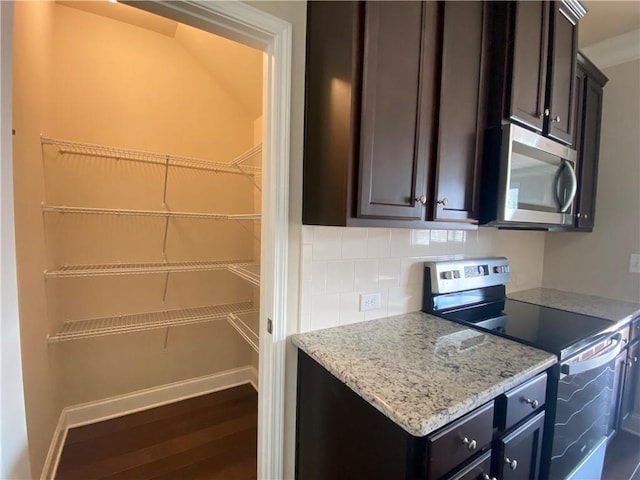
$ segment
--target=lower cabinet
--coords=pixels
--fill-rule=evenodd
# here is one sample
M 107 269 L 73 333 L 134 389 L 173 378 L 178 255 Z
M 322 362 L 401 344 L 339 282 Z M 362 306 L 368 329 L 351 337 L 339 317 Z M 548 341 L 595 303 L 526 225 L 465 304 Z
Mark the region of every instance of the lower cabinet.
M 539 475 L 544 421 L 544 396 L 547 374 L 543 373 L 432 433 L 423 437 L 416 437 L 406 432 L 303 352 L 298 352 L 298 376 L 296 442 L 296 478 L 301 480 L 316 479 L 431 479 L 482 480 L 537 479 Z M 503 428 L 496 425 L 505 425 L 508 413 L 511 426 Z
M 541 412 L 511 432 L 499 438 L 495 442 L 492 473 L 497 478 L 504 480 L 534 480 L 538 478 L 539 472 L 545 413 Z

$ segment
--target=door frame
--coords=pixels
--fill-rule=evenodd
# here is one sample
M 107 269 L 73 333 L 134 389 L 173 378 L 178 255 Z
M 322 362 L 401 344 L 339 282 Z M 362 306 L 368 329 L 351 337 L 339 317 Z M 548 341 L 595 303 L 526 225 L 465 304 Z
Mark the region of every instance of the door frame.
M 160 0 L 142 1 L 127 1 L 123 2 L 150 12 L 199 28 L 264 51 L 263 76 L 263 143 L 260 320 L 259 385 L 261 385 L 258 404 L 258 478 L 283 478 L 284 454 L 285 354 L 287 315 L 288 221 L 292 33 L 291 23 L 240 2 L 192 1 L 165 2 Z M 5 197 L 11 194 L 11 132 L 6 126 L 11 125 L 5 102 L 10 103 L 10 88 L 3 80 L 12 78 L 10 55 L 11 46 L 2 41 L 2 80 L 2 159 L 0 171 L 2 175 L 2 244 L 12 239 L 13 212 L 6 209 L 10 204 Z M 13 19 L 7 20 L 6 15 L 11 9 L 2 9 L 2 27 L 13 26 Z M 19 323 L 17 314 L 8 320 L 17 328 Z M 267 319 L 272 319 L 272 334 L 267 333 Z M 9 28 L 3 28 L 3 36 L 11 33 Z M 22 378 L 19 363 L 15 371 Z M 2 258 L 2 266 L 7 265 L 8 258 Z M 10 275 L 11 283 L 15 284 L 15 275 Z
M 155 0 L 125 2 L 137 7 L 210 32 L 264 51 L 263 76 L 263 148 L 261 253 L 260 322 L 258 429 L 258 478 L 283 479 L 284 455 L 284 425 L 285 359 L 287 311 L 288 207 L 291 81 L 292 27 L 290 23 L 241 2 L 192 1 L 168 2 Z M 272 321 L 272 334 L 267 334 L 267 321 Z

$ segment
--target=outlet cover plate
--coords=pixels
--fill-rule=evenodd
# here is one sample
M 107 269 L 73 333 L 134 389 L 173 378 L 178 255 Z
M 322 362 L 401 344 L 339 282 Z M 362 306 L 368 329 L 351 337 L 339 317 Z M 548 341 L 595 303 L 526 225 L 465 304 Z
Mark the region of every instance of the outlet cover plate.
M 360 295 L 360 306 L 359 311 L 362 312 L 373 310 L 380 308 L 381 300 L 381 296 L 380 292 L 375 292 L 377 293 L 363 294 Z
M 640 274 L 640 254 L 631 254 L 630 257 L 629 268 L 629 272 L 632 273 L 636 273 Z

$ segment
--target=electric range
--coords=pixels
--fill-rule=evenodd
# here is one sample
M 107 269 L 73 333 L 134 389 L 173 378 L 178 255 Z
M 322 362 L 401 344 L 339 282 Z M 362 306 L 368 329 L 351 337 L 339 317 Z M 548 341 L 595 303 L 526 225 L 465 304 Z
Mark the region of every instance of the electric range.
M 510 279 L 510 265 L 505 257 L 425 262 L 424 280 L 423 311 L 459 323 L 554 353 L 560 362 L 549 371 L 549 382 L 547 390 L 545 429 L 542 452 L 541 479 L 598 478 L 602 465 L 609 422 L 616 358 L 622 347 L 621 335 L 615 332 L 615 326 L 606 320 L 505 298 L 505 285 Z

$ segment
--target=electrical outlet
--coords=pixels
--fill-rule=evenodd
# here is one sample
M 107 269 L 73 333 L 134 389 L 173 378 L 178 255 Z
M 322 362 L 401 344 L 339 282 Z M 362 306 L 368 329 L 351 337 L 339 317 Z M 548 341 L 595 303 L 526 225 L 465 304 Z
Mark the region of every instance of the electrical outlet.
M 630 257 L 629 268 L 629 272 L 632 273 L 640 273 L 640 254 L 631 254 Z
M 368 294 L 360 294 L 360 306 L 359 311 L 361 312 L 373 310 L 380 308 L 381 300 L 381 295 L 380 292 Z

